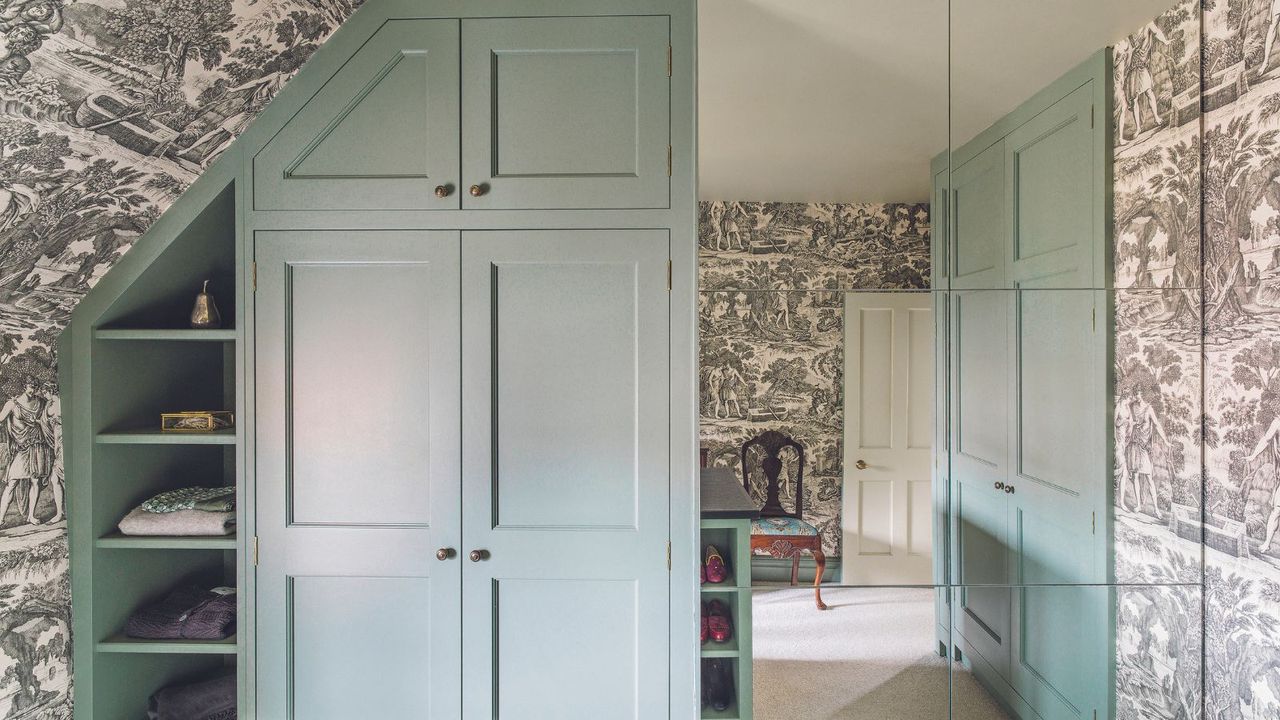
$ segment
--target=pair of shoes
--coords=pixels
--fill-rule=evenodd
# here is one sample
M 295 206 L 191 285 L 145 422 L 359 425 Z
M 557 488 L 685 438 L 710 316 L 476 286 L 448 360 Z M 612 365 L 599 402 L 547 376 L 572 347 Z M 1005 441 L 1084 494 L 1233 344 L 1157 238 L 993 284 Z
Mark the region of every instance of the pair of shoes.
M 716 643 L 724 643 L 731 639 L 733 633 L 732 622 L 727 605 L 722 600 L 715 599 L 702 604 L 702 623 L 701 642 L 706 644 L 708 637 Z
M 702 698 L 704 707 L 709 704 L 712 708 L 718 711 L 725 711 L 731 706 L 734 696 L 733 678 L 731 672 L 732 666 L 728 660 L 716 658 L 702 660 Z
M 704 561 L 702 567 L 702 582 L 716 584 L 724 582 L 728 575 L 728 569 L 724 559 L 714 545 L 707 545 L 704 554 Z

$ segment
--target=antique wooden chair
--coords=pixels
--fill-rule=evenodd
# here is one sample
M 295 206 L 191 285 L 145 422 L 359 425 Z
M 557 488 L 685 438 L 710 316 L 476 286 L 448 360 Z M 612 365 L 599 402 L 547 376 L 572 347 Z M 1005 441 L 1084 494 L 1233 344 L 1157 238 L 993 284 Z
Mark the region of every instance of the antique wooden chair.
M 773 557 L 792 560 L 791 585 L 797 585 L 800 555 L 807 550 L 814 558 L 817 566 L 814 585 L 816 603 L 819 610 L 828 609 L 821 597 L 821 583 L 825 568 L 825 556 L 822 550 L 822 540 L 817 528 L 803 520 L 803 474 L 805 462 L 803 447 L 791 437 L 776 431 L 767 431 L 743 444 L 741 454 L 744 488 L 751 493 L 749 458 L 751 446 L 759 446 L 765 453 L 760 465 L 766 481 L 766 498 L 761 510 L 761 517 L 751 523 L 751 551 L 763 550 Z M 781 505 L 780 496 L 781 452 L 788 447 L 793 448 L 797 454 L 798 461 L 795 476 L 795 511 L 790 513 Z

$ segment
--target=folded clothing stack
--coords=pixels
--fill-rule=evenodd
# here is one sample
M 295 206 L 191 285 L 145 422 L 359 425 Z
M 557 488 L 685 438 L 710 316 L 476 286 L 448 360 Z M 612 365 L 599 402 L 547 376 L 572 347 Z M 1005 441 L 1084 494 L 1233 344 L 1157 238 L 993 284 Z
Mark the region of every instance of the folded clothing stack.
M 237 709 L 236 682 L 233 673 L 205 681 L 188 685 L 166 687 L 152 695 L 148 704 L 148 720 L 235 720 Z
M 191 487 L 161 493 L 149 499 L 133 510 L 119 523 L 119 529 L 124 535 L 147 536 L 215 536 L 232 534 L 235 530 L 235 487 Z
M 142 639 L 167 639 L 222 640 L 235 633 L 236 607 L 235 588 L 219 587 L 208 589 L 193 585 L 183 585 L 172 591 L 160 601 L 140 608 L 129 617 L 125 627 L 126 637 Z

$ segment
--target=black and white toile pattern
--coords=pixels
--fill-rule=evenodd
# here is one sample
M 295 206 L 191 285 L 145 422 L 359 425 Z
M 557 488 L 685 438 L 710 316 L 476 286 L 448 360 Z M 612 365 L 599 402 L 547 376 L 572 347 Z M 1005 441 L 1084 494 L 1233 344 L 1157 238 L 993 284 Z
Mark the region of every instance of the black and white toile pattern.
M 76 303 L 154 221 L 233 140 L 362 0 L 0 0 L 0 406 L 16 398 L 43 417 L 35 451 L 17 452 L 24 429 L 0 422 L 0 481 L 10 487 L 0 519 L 0 719 L 60 720 L 70 717 L 70 615 L 66 533 L 54 501 L 61 474 L 60 422 L 56 406 L 46 413 L 43 405 L 56 395 L 54 343 Z M 48 455 L 47 468 L 14 467 L 16 456 Z M 24 476 L 39 472 L 36 499 L 30 504 L 31 481 Z M 38 392 L 24 396 L 27 378 L 35 378 Z

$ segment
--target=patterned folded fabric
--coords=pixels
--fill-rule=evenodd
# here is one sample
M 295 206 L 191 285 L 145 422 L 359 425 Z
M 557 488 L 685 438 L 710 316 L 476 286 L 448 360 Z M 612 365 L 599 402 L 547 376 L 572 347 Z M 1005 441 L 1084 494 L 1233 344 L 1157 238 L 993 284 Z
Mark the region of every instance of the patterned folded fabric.
M 235 487 L 190 487 L 163 492 L 142 503 L 141 507 L 148 512 L 157 513 L 165 513 L 192 509 L 219 512 L 232 511 L 235 507 Z
M 130 616 L 125 627 L 125 636 L 142 639 L 181 639 L 214 640 L 225 639 L 235 632 L 236 602 L 235 588 L 222 588 L 204 589 L 198 586 L 186 585 L 173 591 L 161 601 L 139 609 Z
M 209 680 L 188 685 L 165 687 L 151 696 L 148 706 L 148 720 L 235 720 L 237 711 L 236 683 L 234 673 Z
M 148 512 L 139 507 L 131 511 L 118 525 L 122 534 L 136 536 L 222 536 L 234 533 L 236 526 L 236 517 L 234 512 L 214 512 L 198 510 L 181 510 L 163 513 Z

